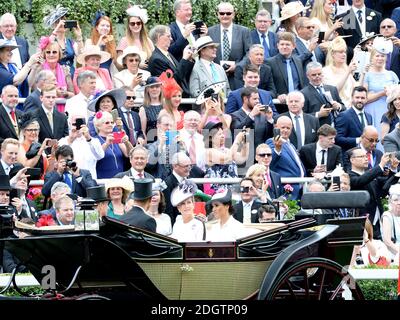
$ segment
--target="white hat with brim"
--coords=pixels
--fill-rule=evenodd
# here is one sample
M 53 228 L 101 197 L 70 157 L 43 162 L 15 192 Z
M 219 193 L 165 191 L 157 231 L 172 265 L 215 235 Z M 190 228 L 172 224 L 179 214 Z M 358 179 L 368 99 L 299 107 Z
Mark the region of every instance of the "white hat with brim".
M 400 97 L 400 85 L 396 84 L 397 85 L 390 85 L 386 87 L 387 94 L 386 103 L 389 104 L 397 98 Z
M 172 206 L 176 207 L 177 206 L 184 201 L 194 196 L 198 189 L 196 185 L 192 181 L 186 180 L 183 181 L 183 182 L 179 184 L 176 188 L 174 188 L 171 194 L 171 198 L 170 198 Z
M 218 47 L 219 45 L 219 43 L 214 42 L 212 38 L 209 36 L 205 36 L 203 37 L 199 37 L 196 41 L 194 45 L 196 47 L 197 51 L 199 51 L 204 48 L 209 46 L 213 46 Z
M 376 37 L 374 39 L 372 47 L 377 51 L 382 54 L 387 54 L 392 53 L 393 49 L 393 44 L 392 40 L 384 37 Z
M 143 61 L 145 60 L 143 51 L 142 51 L 136 46 L 127 46 L 123 51 L 122 55 L 117 58 L 117 63 L 121 65 L 123 65 L 123 61 L 126 56 L 131 55 L 136 55 L 140 56 L 141 61 Z
M 57 5 L 57 6 L 50 14 L 45 17 L 44 16 L 43 22 L 46 28 L 51 28 L 54 23 L 58 20 L 63 17 L 68 13 L 68 9 L 61 6 L 62 5 Z
M 85 59 L 90 56 L 99 56 L 100 58 L 100 63 L 104 63 L 105 62 L 111 58 L 111 56 L 108 52 L 102 51 L 101 51 L 99 47 L 94 45 L 90 45 L 86 47 L 85 47 L 83 52 L 79 55 L 78 54 L 77 61 L 78 63 L 84 66 L 85 64 Z
M 201 91 L 197 98 L 196 98 L 195 102 L 197 105 L 201 105 L 203 103 L 213 94 L 217 94 L 226 87 L 226 82 L 224 81 L 219 81 L 221 82 L 217 82 L 210 85 Z
M 8 40 L 4 39 L 0 39 L 0 49 L 5 48 L 9 48 L 14 49 L 22 46 L 19 45 L 15 45 L 13 44 Z
M 114 98 L 117 105 L 116 107 L 120 107 L 123 106 L 126 100 L 126 94 L 124 89 L 118 88 L 119 89 L 114 89 L 106 91 L 105 91 L 95 98 L 89 102 L 88 106 L 88 110 L 92 111 L 93 112 L 97 112 L 96 107 L 97 102 L 101 99 L 106 96 L 110 96 Z
M 278 20 L 282 21 L 290 18 L 296 15 L 297 14 L 302 12 L 310 8 L 310 6 L 303 7 L 305 6 L 299 1 L 294 1 L 296 2 L 290 2 L 284 5 L 284 6 L 281 11 L 281 18 Z
M 106 195 L 111 187 L 112 188 L 118 187 L 123 189 L 123 199 L 127 199 L 129 195 L 134 189 L 134 184 L 132 180 L 127 176 L 122 177 L 124 178 L 112 178 L 107 180 L 105 184 Z

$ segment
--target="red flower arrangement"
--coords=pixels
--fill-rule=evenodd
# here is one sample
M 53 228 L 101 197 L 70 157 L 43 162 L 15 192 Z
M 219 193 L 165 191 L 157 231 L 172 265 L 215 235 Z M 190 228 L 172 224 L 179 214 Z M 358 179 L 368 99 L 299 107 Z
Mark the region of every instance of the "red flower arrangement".
M 51 214 L 47 214 L 49 215 L 42 215 L 38 220 L 35 225 L 40 228 L 41 227 L 47 226 L 51 226 L 56 225 L 56 224 Z
M 28 199 L 34 201 L 41 197 L 42 197 L 41 190 L 40 188 L 31 188 L 28 193 L 27 196 Z

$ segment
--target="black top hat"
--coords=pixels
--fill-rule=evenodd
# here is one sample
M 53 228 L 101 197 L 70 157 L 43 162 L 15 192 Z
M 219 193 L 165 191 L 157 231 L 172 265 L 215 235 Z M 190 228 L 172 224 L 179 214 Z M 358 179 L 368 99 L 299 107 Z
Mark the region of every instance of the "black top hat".
M 149 178 L 146 178 L 142 179 L 135 179 L 134 182 L 134 190 L 129 197 L 130 198 L 136 200 L 144 200 L 153 197 L 153 193 L 152 188 L 154 180 Z
M 96 202 L 108 201 L 110 200 L 107 196 L 105 187 L 104 185 L 101 185 L 92 187 L 86 189 L 87 194 L 87 198 L 93 199 Z
M 10 184 L 10 179 L 8 175 L 0 175 L 0 190 L 9 190 L 11 189 Z

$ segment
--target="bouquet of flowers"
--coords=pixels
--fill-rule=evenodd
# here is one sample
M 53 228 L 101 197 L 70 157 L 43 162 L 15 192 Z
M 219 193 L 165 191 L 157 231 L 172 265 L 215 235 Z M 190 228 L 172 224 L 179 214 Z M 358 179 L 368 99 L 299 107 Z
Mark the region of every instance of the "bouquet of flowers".
M 40 227 L 56 225 L 56 224 L 51 214 L 43 214 L 38 220 L 35 225 L 37 226 L 35 227 Z
M 41 188 L 35 187 L 31 187 L 33 188 L 30 188 L 27 194 L 27 199 L 34 201 L 36 205 L 38 211 L 42 210 L 43 208 L 44 197 L 41 192 Z
M 283 186 L 285 192 L 284 197 L 287 200 L 284 200 L 284 203 L 288 206 L 288 210 L 285 216 L 285 219 L 293 219 L 296 213 L 300 210 L 300 206 L 299 205 L 298 200 L 295 200 L 291 199 L 291 193 L 292 193 L 294 189 L 293 188 L 290 184 L 287 184 Z

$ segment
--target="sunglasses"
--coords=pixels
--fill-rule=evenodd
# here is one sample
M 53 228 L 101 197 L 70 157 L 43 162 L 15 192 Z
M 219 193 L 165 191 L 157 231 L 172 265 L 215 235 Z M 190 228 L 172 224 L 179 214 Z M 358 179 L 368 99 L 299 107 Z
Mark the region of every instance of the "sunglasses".
M 395 27 L 391 25 L 384 25 L 386 26 L 381 26 L 381 28 L 385 29 L 389 29 Z
M 133 26 L 137 25 L 135 26 L 141 26 L 142 24 L 142 22 L 140 21 L 136 21 L 138 22 L 129 22 L 129 25 L 133 27 Z
M 126 60 L 129 62 L 139 62 L 139 59 L 135 58 L 131 58 Z
M 58 54 L 58 51 L 45 51 L 46 54 Z
M 136 96 L 126 96 L 126 100 L 135 100 L 136 98 Z
M 114 124 L 114 121 L 107 121 L 102 124 L 108 125 L 111 124 Z
M 267 156 L 270 157 L 272 156 L 272 153 L 259 153 L 258 156 L 263 157 Z
M 219 12 L 219 15 L 223 16 L 224 15 L 229 16 L 233 14 L 233 12 Z

